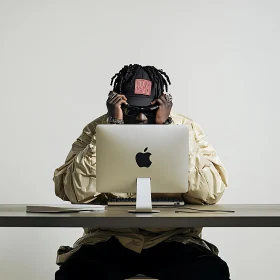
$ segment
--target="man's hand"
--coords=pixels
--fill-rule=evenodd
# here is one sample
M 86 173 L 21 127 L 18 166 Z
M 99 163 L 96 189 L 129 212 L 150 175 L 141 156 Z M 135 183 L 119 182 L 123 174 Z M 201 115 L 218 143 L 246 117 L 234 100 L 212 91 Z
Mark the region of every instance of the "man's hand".
M 156 120 L 155 118 L 156 124 L 163 124 L 168 118 L 170 114 L 172 106 L 173 106 L 172 100 L 169 99 L 166 94 L 162 94 L 160 97 L 152 102 L 151 105 L 158 104 L 159 106 L 159 107 L 156 114 Z
M 111 91 L 107 100 L 106 104 L 108 111 L 108 115 L 114 118 L 119 120 L 123 120 L 123 113 L 121 107 L 122 104 L 127 104 L 127 97 L 126 99 L 125 95 L 119 94 L 116 93 Z

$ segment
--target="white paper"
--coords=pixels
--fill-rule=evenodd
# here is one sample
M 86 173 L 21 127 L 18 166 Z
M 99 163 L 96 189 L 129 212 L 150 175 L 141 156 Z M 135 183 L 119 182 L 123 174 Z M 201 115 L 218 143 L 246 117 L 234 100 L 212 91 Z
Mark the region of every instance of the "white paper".
M 70 212 L 89 211 L 101 211 L 105 210 L 106 205 L 99 205 L 79 204 L 68 204 L 70 205 L 64 204 L 66 205 L 27 205 L 26 208 L 26 212 L 43 213 L 63 213 Z

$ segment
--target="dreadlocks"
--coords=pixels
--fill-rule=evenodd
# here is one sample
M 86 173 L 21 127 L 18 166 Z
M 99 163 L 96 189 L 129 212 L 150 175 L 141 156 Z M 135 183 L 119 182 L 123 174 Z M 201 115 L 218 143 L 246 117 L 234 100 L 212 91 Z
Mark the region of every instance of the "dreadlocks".
M 168 84 L 170 85 L 171 84 L 170 80 L 168 76 L 162 69 L 158 69 L 153 66 L 143 66 L 136 64 L 132 65 L 131 63 L 130 65 L 126 65 L 117 73 L 111 78 L 111 81 L 110 86 L 114 83 L 113 87 L 113 91 L 120 93 L 121 93 L 123 83 L 126 83 L 130 81 L 133 81 L 139 70 L 142 69 L 148 74 L 152 82 L 158 85 L 156 95 L 155 97 L 158 98 L 163 92 L 165 87 L 166 92 L 168 92 Z

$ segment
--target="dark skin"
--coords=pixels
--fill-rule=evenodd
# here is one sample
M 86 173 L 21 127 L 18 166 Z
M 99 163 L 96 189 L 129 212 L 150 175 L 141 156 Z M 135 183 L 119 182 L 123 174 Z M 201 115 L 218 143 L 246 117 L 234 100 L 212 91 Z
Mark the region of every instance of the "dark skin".
M 124 115 L 121 106 L 124 104 L 128 104 L 125 95 L 118 94 L 112 98 L 108 98 L 106 103 L 108 111 L 108 115 L 120 120 L 123 120 L 125 124 L 163 124 L 168 118 L 170 114 L 172 107 L 173 103 L 168 101 L 165 94 L 162 94 L 159 98 L 154 100 L 150 105 L 158 105 L 159 107 L 156 112 L 155 116 L 146 116 L 142 111 L 135 116 L 128 116 Z

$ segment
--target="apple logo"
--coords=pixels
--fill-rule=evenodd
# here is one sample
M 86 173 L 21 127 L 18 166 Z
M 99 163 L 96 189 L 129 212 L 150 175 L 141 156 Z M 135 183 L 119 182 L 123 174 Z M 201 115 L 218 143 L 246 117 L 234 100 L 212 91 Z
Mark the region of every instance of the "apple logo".
M 136 157 L 135 157 L 137 165 L 140 167 L 145 167 L 147 168 L 151 166 L 152 162 L 150 161 L 150 157 L 152 154 L 148 152 L 146 152 L 148 148 L 147 146 L 144 151 L 144 153 L 140 153 L 140 152 L 136 154 Z

